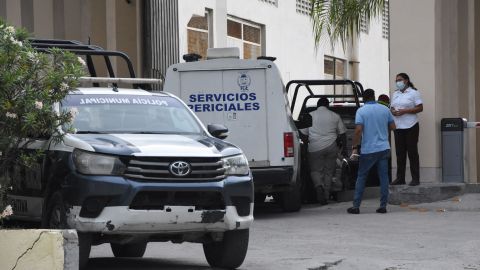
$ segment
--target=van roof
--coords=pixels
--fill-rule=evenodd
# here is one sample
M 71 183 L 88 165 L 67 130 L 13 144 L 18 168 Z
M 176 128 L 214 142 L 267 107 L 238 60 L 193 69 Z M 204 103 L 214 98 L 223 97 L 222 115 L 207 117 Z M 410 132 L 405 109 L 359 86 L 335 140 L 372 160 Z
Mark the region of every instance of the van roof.
M 246 59 L 224 58 L 219 58 L 215 59 L 211 59 L 199 61 L 191 62 L 184 62 L 175 64 L 170 66 L 168 70 L 181 71 L 190 71 L 213 70 L 232 70 L 255 69 L 264 69 L 274 67 L 275 65 L 272 61 L 268 60 Z
M 141 95 L 150 96 L 154 95 L 159 96 L 169 96 L 168 94 L 161 92 L 157 92 L 153 93 L 143 90 L 139 89 L 123 88 L 117 88 L 114 90 L 110 87 L 80 87 L 76 89 L 75 89 L 70 92 L 70 94 L 94 94 L 94 95 L 98 94 L 121 95 Z

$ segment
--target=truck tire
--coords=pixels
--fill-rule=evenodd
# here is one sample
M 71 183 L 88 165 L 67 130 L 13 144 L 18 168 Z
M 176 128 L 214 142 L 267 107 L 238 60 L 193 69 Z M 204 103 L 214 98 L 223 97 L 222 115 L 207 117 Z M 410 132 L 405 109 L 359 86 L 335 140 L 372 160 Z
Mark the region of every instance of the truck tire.
M 66 207 L 61 193 L 57 191 L 51 197 L 48 203 L 47 210 L 47 214 L 44 220 L 46 221 L 46 227 L 50 229 L 69 229 L 67 222 L 66 211 Z M 79 269 L 84 269 L 88 263 L 90 251 L 91 251 L 91 237 L 88 233 L 84 233 L 78 232 L 79 250 Z
M 249 235 L 249 229 L 241 230 L 228 231 L 224 233 L 223 241 L 204 243 L 203 246 L 204 252 L 206 259 L 210 266 L 228 269 L 235 269 L 241 265 L 245 259 L 248 247 Z
M 113 253 L 115 257 L 132 257 L 139 258 L 143 257 L 144 254 L 148 243 L 146 242 L 138 242 L 140 243 L 123 244 L 119 244 L 111 243 L 111 248 Z

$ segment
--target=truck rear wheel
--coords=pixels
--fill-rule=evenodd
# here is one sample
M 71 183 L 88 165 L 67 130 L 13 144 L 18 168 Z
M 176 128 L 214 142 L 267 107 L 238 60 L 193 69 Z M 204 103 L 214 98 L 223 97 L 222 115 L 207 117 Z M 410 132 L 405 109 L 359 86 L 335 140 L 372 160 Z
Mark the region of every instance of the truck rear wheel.
M 230 269 L 234 269 L 240 266 L 243 262 L 246 256 L 247 251 L 248 247 L 249 235 L 249 229 L 244 230 L 240 230 L 228 231 L 224 233 L 223 240 L 218 242 L 212 242 L 203 244 L 204 253 L 207 260 L 210 266 L 215 267 Z
M 111 243 L 111 248 L 113 253 L 115 257 L 134 257 L 138 258 L 143 257 L 144 254 L 146 250 L 147 244 L 147 242 L 138 242 L 140 243 L 123 244 L 119 244 Z
M 44 226 L 41 226 L 51 229 L 69 229 L 67 222 L 66 211 L 66 207 L 61 192 L 56 191 L 51 197 L 48 204 L 47 209 L 47 214 L 42 222 Z M 88 263 L 90 251 L 91 251 L 91 237 L 88 233 L 84 233 L 78 232 L 79 250 L 79 269 L 84 269 Z

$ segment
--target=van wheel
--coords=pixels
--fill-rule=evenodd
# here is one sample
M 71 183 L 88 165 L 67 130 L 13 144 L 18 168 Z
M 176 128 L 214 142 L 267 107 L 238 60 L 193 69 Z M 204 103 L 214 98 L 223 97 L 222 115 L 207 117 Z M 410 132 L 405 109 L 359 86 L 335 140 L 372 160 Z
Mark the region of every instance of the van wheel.
M 69 229 L 67 222 L 66 211 L 66 207 L 61 193 L 57 191 L 51 197 L 48 204 L 47 210 L 47 214 L 44 220 L 47 228 L 52 229 Z M 84 269 L 88 263 L 89 256 L 91 249 L 91 237 L 88 233 L 84 233 L 78 232 L 79 250 L 79 269 Z
M 249 235 L 249 229 L 244 230 L 240 230 L 228 231 L 224 233 L 223 240 L 218 242 L 211 242 L 203 244 L 204 253 L 207 260 L 210 266 L 215 267 L 230 269 L 234 269 L 240 266 L 243 262 L 246 256 L 247 251 L 248 247 Z
M 284 212 L 296 212 L 300 210 L 301 209 L 302 201 L 302 179 L 299 177 L 297 177 L 297 180 L 294 186 L 290 190 L 286 191 L 283 192 L 279 194 L 279 200 L 278 200 Z
M 254 200 L 255 204 L 262 204 L 264 203 L 267 196 L 267 194 L 259 193 L 255 193 L 254 196 Z
M 301 208 L 301 203 L 302 203 L 300 190 L 297 188 L 292 189 L 294 190 L 284 192 L 280 194 L 279 198 L 280 204 L 284 212 L 298 212 Z
M 111 248 L 113 253 L 115 257 L 134 257 L 138 258 L 143 257 L 144 254 L 146 250 L 147 244 L 147 242 L 138 242 L 140 243 L 123 244 L 119 244 L 111 243 Z

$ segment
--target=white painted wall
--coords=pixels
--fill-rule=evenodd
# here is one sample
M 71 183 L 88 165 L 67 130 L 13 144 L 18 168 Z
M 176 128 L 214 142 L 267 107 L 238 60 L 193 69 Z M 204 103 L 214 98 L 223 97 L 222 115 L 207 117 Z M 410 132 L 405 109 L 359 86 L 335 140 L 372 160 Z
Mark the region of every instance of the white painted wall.
M 382 37 L 382 18 L 381 16 L 371 21 L 369 34 L 361 33 L 359 43 L 359 54 L 358 59 L 360 63 L 359 72 L 359 80 L 363 85 L 365 89 L 370 88 L 374 89 L 376 91 L 376 95 L 385 94 L 390 95 L 389 86 L 389 61 L 388 40 Z
M 206 9 L 212 9 L 214 21 L 214 47 L 220 47 L 226 44 L 226 16 L 233 16 L 265 26 L 266 39 L 265 37 L 266 55 L 277 57 L 276 63 L 281 73 L 284 83 L 294 79 L 323 79 L 324 73 L 324 54 L 347 60 L 348 67 L 349 51 L 344 52 L 340 45 L 332 52 L 329 48 L 328 42 L 316 50 L 312 33 L 312 27 L 310 17 L 296 12 L 296 1 L 292 0 L 286 1 L 280 0 L 276 6 L 257 0 L 179 0 L 179 15 L 180 57 L 187 52 L 187 24 L 193 14 L 203 15 Z M 382 40 L 381 23 L 372 23 L 372 29 L 371 34 L 362 36 L 359 54 L 361 58 L 360 69 L 360 78 L 362 83 L 368 87 L 388 92 L 388 41 Z

